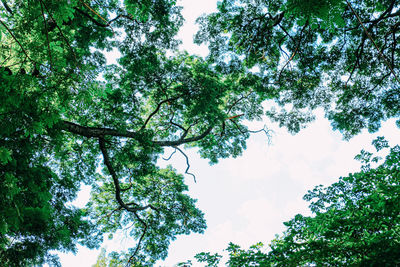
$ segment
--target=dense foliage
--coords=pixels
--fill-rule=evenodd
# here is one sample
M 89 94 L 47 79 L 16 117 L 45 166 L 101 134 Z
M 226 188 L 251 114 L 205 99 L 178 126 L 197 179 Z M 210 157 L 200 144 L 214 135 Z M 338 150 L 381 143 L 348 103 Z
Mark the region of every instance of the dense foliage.
M 41 263 L 51 258 L 50 250 L 73 250 L 78 242 L 92 247 L 99 246 L 103 234 L 112 234 L 122 228 L 138 241 L 126 256 L 125 261 L 147 263 L 166 257 L 169 243 L 176 235 L 203 231 L 206 227 L 202 212 L 195 207 L 195 201 L 185 194 L 187 187 L 183 182 L 183 177 L 172 168 L 161 169 L 155 164 L 165 147 L 173 147 L 184 154 L 181 145 L 199 146 L 201 155 L 216 163 L 219 157 L 239 156 L 250 133 L 240 122 L 243 118 L 253 119 L 262 114 L 261 98 L 254 96 L 242 100 L 242 94 L 250 89 L 237 83 L 237 77 L 224 76 L 215 70 L 203 59 L 176 50 L 179 43 L 174 37 L 182 23 L 180 8 L 175 6 L 173 1 L 86 1 L 41 1 L 2 2 L 0 28 L 1 39 L 0 56 L 1 68 L 0 115 L 1 199 L 0 258 L 2 263 L 15 266 L 31 263 Z M 68 204 L 76 195 L 82 182 L 92 186 L 92 198 L 85 209 L 77 209 Z M 107 65 L 102 52 L 117 49 L 121 54 L 117 65 Z
M 197 36 L 197 42 L 210 42 L 210 56 L 205 59 L 178 51 L 179 42 L 175 37 L 184 20 L 174 0 L 66 0 L 10 1 L 2 0 L 0 7 L 0 261 L 9 267 L 57 261 L 51 250 L 73 251 L 77 242 L 92 247 L 99 246 L 103 236 L 124 228 L 137 242 L 126 254 L 113 254 L 113 258 L 132 264 L 151 264 L 166 257 L 169 243 L 176 235 L 203 231 L 206 226 L 202 212 L 195 207 L 195 200 L 187 195 L 183 176 L 170 167 L 161 169 L 155 164 L 166 146 L 184 154 L 181 146 L 198 147 L 200 155 L 215 163 L 221 158 L 239 156 L 246 146 L 246 140 L 252 132 L 243 124 L 244 120 L 259 119 L 264 112 L 262 104 L 265 100 L 273 100 L 286 107 L 290 103 L 292 110 L 277 112 L 269 109 L 265 114 L 295 132 L 312 119 L 311 109 L 323 106 L 335 127 L 350 137 L 366 127 L 373 132 L 383 119 L 399 116 L 398 57 L 399 6 L 397 1 L 294 1 L 223 1 L 218 4 L 219 12 L 199 20 L 202 28 Z M 92 185 L 92 197 L 85 209 L 77 209 L 68 203 L 75 198 L 81 183 Z M 106 65 L 105 51 L 120 52 L 117 65 Z
M 376 165 L 380 158 L 375 156 L 371 153 L 364 150 L 355 158 L 361 160 L 364 164 L 360 172 L 352 174 L 346 177 L 340 177 L 339 181 L 327 187 L 319 186 L 310 191 L 304 196 L 305 200 L 310 201 L 310 206 L 313 216 L 296 215 L 292 220 L 284 223 L 287 228 L 283 234 L 272 241 L 268 249 L 261 243 L 251 246 L 248 250 L 242 249 L 237 245 L 231 243 L 227 249 L 229 256 L 226 266 L 367 266 L 396 266 L 400 264 L 400 204 L 400 146 L 394 146 L 390 151 L 383 163 L 376 168 L 372 168 L 371 164 Z M 201 253 L 195 257 L 200 262 L 206 262 L 208 266 L 216 266 L 220 262 L 221 256 L 217 254 Z M 387 143 L 383 138 L 379 138 L 374 141 L 375 147 L 379 150 L 389 147 Z M 189 267 L 190 261 L 184 264 Z
M 372 132 L 377 131 L 382 120 L 399 116 L 399 64 L 398 60 L 400 49 L 398 45 L 400 28 L 399 19 L 399 0 L 366 0 L 362 1 L 330 0 L 317 1 L 311 0 L 281 0 L 275 1 L 253 0 L 239 0 L 235 1 L 223 0 L 218 3 L 218 12 L 199 19 L 201 29 L 196 38 L 196 42 L 209 44 L 211 61 L 223 72 L 229 72 L 231 68 L 242 63 L 254 72 L 246 80 L 258 78 L 263 95 L 276 100 L 281 106 L 281 111 L 274 108 L 267 111 L 267 115 L 295 133 L 308 122 L 313 119 L 312 110 L 318 107 L 323 107 L 334 128 L 341 130 L 347 138 L 358 133 L 365 127 Z

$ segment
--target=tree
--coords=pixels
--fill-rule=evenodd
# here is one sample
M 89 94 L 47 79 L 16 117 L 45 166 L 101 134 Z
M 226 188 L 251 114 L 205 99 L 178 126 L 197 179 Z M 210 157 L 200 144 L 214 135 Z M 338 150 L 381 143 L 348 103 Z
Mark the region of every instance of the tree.
M 365 163 L 360 173 L 351 174 L 347 177 L 341 177 L 338 182 L 326 188 L 319 186 L 310 191 L 303 197 L 310 202 L 310 208 L 316 217 L 309 217 L 298 215 L 293 219 L 285 224 L 288 228 L 282 237 L 273 242 L 269 256 L 280 265 L 305 265 L 310 264 L 323 265 L 328 263 L 334 265 L 380 265 L 387 266 L 400 264 L 400 212 L 398 204 L 400 200 L 400 179 L 399 172 L 400 146 L 394 146 L 390 151 L 384 162 L 375 169 L 371 168 L 371 163 L 380 159 L 363 150 L 356 158 Z M 383 138 L 379 138 L 373 142 L 378 151 L 389 146 Z
M 152 263 L 167 256 L 168 243 L 178 235 L 204 231 L 206 225 L 202 212 L 195 207 L 195 200 L 187 196 L 183 176 L 170 167 L 161 170 L 155 163 L 167 146 L 183 154 L 182 146 L 199 148 L 200 155 L 215 163 L 221 158 L 240 156 L 250 134 L 267 130 L 251 131 L 243 124 L 244 120 L 259 119 L 263 112 L 262 102 L 273 99 L 282 104 L 293 103 L 294 110 L 290 113 L 266 113 L 296 131 L 311 117 L 300 112 L 305 107 L 325 106 L 336 128 L 353 135 L 363 128 L 376 129 L 382 119 L 398 116 L 399 104 L 396 83 L 392 78 L 397 70 L 398 4 L 394 1 L 345 5 L 341 2 L 319 1 L 324 8 L 312 9 L 306 14 L 299 13 L 299 6 L 316 1 L 258 2 L 223 1 L 219 5 L 220 12 L 203 19 L 198 41 L 210 40 L 211 57 L 204 59 L 178 51 L 179 40 L 174 39 L 183 19 L 174 0 L 110 0 L 104 1 L 86 0 L 1 1 L 0 26 L 0 118 L 0 180 L 1 207 L 0 220 L 0 260 L 11 266 L 38 264 L 54 259 L 50 250 L 74 250 L 77 242 L 92 247 L 99 246 L 104 234 L 111 235 L 120 229 L 126 229 L 138 243 L 126 253 L 112 256 L 115 261 L 120 260 L 132 265 Z M 92 198 L 85 209 L 74 208 L 67 203 L 75 198 L 81 182 L 92 186 Z M 103 52 L 115 49 L 121 53 L 117 65 L 107 65 Z M 389 65 L 382 62 L 371 40 L 376 42 Z M 285 53 L 292 53 L 284 67 L 279 66 Z M 351 68 L 349 82 L 343 83 L 340 78 Z M 333 75 L 326 84 L 322 81 L 328 73 Z M 290 63 L 295 63 L 291 71 L 285 67 Z M 360 24 L 353 13 L 362 17 Z M 338 19 L 343 12 L 345 21 Z M 367 31 L 363 31 L 362 25 L 367 25 Z M 336 103 L 331 110 L 331 101 Z
M 227 249 L 229 256 L 226 266 L 396 266 L 400 264 L 400 209 L 398 204 L 400 200 L 400 168 L 399 164 L 400 156 L 400 145 L 392 148 L 383 163 L 374 169 L 370 164 L 375 164 L 381 159 L 364 150 L 355 158 L 364 162 L 360 172 L 352 174 L 346 177 L 340 177 L 339 181 L 327 187 L 321 185 L 316 187 L 305 195 L 304 199 L 311 202 L 309 206 L 314 216 L 297 215 L 291 220 L 284 223 L 287 228 L 282 235 L 273 240 L 268 249 L 261 243 L 252 246 L 247 250 L 242 249 L 237 245 L 231 243 Z M 378 151 L 388 147 L 388 143 L 382 136 L 372 142 Z M 209 259 L 219 254 L 201 253 Z
M 381 121 L 391 117 L 399 118 L 399 64 L 397 59 L 399 55 L 399 2 L 395 0 L 376 1 L 326 0 L 321 1 L 285 0 L 275 1 L 243 0 L 233 1 L 223 0 L 218 3 L 218 12 L 198 19 L 201 28 L 196 37 L 197 43 L 208 43 L 210 51 L 209 59 L 222 71 L 228 72 L 237 65 L 243 63 L 246 68 L 250 70 L 246 77 L 253 79 L 257 77 L 260 81 L 262 94 L 269 99 L 273 99 L 282 107 L 280 111 L 273 108 L 265 114 L 293 132 L 298 132 L 305 124 L 313 119 L 312 109 L 323 107 L 334 128 L 340 130 L 348 138 L 358 133 L 365 127 L 372 133 L 379 129 Z
M 2 263 L 12 266 L 43 263 L 52 257 L 50 250 L 73 251 L 78 242 L 93 248 L 99 245 L 104 234 L 111 235 L 120 229 L 126 229 L 138 242 L 128 253 L 116 256 L 131 264 L 151 264 L 158 259 L 166 257 L 169 243 L 177 235 L 203 231 L 206 226 L 202 212 L 195 207 L 195 200 L 184 193 L 187 189 L 182 176 L 171 167 L 161 169 L 155 165 L 165 147 L 172 147 L 183 154 L 182 145 L 199 147 L 201 155 L 216 163 L 219 157 L 240 156 L 250 132 L 241 122 L 245 119 L 257 119 L 262 112 L 260 104 L 264 100 L 256 95 L 245 95 L 249 88 L 238 83 L 235 75 L 224 75 L 216 71 L 203 59 L 177 51 L 178 41 L 174 39 L 182 20 L 179 7 L 172 1 L 91 1 L 76 0 L 54 1 L 2 1 L 0 24 L 1 44 L 0 50 L 1 74 L 0 108 L 1 206 L 0 258 Z M 92 186 L 92 197 L 85 210 L 72 207 L 67 203 L 75 198 L 81 182 Z M 102 52 L 117 48 L 121 54 L 117 65 L 107 66 Z

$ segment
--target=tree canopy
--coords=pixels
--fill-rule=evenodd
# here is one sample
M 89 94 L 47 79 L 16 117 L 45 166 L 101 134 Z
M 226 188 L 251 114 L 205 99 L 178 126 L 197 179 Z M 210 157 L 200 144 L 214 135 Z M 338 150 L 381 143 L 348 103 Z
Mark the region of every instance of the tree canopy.
M 286 227 L 284 233 L 273 240 L 267 249 L 263 243 L 256 244 L 246 250 L 237 245 L 231 243 L 227 249 L 229 256 L 226 266 L 385 266 L 395 266 L 400 264 L 400 219 L 399 200 L 400 180 L 399 173 L 400 148 L 398 145 L 391 148 L 384 161 L 377 168 L 370 167 L 381 161 L 381 158 L 363 149 L 356 158 L 364 163 L 360 172 L 352 174 L 346 177 L 340 177 L 339 181 L 327 187 L 320 185 L 309 191 L 303 198 L 309 202 L 313 216 L 306 216 L 299 214 L 289 221 L 284 223 Z M 207 266 L 217 266 L 221 259 L 221 255 L 202 252 L 195 257 L 197 261 L 207 263 Z M 382 136 L 372 141 L 377 151 L 389 148 L 388 143 Z M 191 266 L 191 261 L 181 264 Z
M 137 242 L 127 253 L 114 256 L 132 265 L 152 265 L 155 261 L 166 257 L 169 243 L 178 235 L 204 231 L 206 225 L 203 214 L 195 205 L 196 201 L 187 195 L 183 176 L 170 167 L 162 169 L 155 164 L 167 146 L 185 155 L 181 147 L 197 147 L 201 156 L 215 163 L 220 159 L 241 154 L 251 133 L 268 131 L 251 131 L 244 124 L 245 120 L 257 120 L 264 114 L 296 132 L 312 119 L 312 110 L 323 106 L 334 127 L 350 137 L 365 128 L 375 132 L 384 119 L 400 116 L 397 47 L 399 6 L 397 1 L 269 1 L 222 1 L 218 3 L 218 12 L 199 19 L 201 28 L 195 40 L 209 43 L 210 55 L 205 59 L 180 50 L 176 34 L 184 21 L 174 0 L 110 0 L 10 1 L 2 0 L 0 7 L 0 177 L 0 261 L 9 267 L 58 261 L 51 250 L 74 251 L 78 242 L 91 248 L 100 246 L 103 235 L 126 229 Z M 69 204 L 76 196 L 82 183 L 92 186 L 91 200 L 83 210 Z M 121 52 L 117 65 L 108 65 L 103 52 L 112 50 Z M 289 110 L 264 110 L 262 103 L 272 100 Z
M 313 119 L 312 109 L 323 107 L 334 129 L 338 129 L 347 137 L 351 137 L 367 127 L 370 132 L 378 131 L 382 120 L 399 116 L 399 64 L 397 59 L 399 55 L 398 39 L 399 35 L 399 2 L 394 0 L 381 1 L 369 0 L 364 1 L 332 0 L 317 1 L 289 0 L 272 1 L 252 0 L 241 0 L 233 1 L 223 0 L 218 3 L 218 12 L 198 19 L 201 28 L 196 37 L 196 42 L 209 44 L 211 61 L 222 71 L 228 71 L 238 64 L 242 65 L 251 70 L 251 77 L 257 76 L 262 93 L 282 106 L 281 110 L 268 110 L 266 115 L 295 132 L 299 131 L 306 123 Z

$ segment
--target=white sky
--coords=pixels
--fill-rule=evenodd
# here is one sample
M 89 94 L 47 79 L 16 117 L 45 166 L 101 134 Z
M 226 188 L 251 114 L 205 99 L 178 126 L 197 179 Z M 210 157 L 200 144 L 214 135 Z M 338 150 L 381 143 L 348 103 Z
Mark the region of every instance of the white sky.
M 308 214 L 307 203 L 301 199 L 307 191 L 320 184 L 328 185 L 351 172 L 359 171 L 360 164 L 352 158 L 364 148 L 371 148 L 371 141 L 377 136 L 384 135 L 391 145 L 400 144 L 399 130 L 392 119 L 384 123 L 380 131 L 375 134 L 362 133 L 349 141 L 343 141 L 341 133 L 333 132 L 329 123 L 319 112 L 317 120 L 295 136 L 266 120 L 250 124 L 253 129 L 261 128 L 264 124 L 274 131 L 271 146 L 264 134 L 257 134 L 250 137 L 247 149 L 240 158 L 222 160 L 217 165 L 209 166 L 207 160 L 201 159 L 193 148 L 187 152 L 191 166 L 190 172 L 196 174 L 197 184 L 190 175 L 186 177 L 190 195 L 198 200 L 198 206 L 205 214 L 208 227 L 204 234 L 192 234 L 188 236 L 180 236 L 170 245 L 168 258 L 164 261 L 159 261 L 156 266 L 172 266 L 176 263 L 190 259 L 197 253 L 205 251 L 222 253 L 230 241 L 245 248 L 260 241 L 267 244 L 274 238 L 275 234 L 281 234 L 284 229 L 283 222 L 289 220 L 297 213 Z M 203 13 L 209 13 L 215 10 L 217 0 L 181 0 L 180 4 L 184 5 L 183 16 L 187 20 L 179 36 L 184 40 L 184 48 L 193 54 L 206 55 L 208 49 L 192 45 L 192 38 L 197 29 L 193 21 Z M 100 250 L 90 250 L 80 246 L 77 254 L 60 254 L 62 266 L 92 266 L 96 261 Z M 182 155 L 177 152 L 169 162 L 160 162 L 161 165 L 171 164 L 183 174 L 186 167 L 186 162 Z M 117 240 L 119 246 L 127 248 L 135 245 L 130 239 Z M 109 250 L 119 247 L 114 242 L 107 241 L 104 246 Z M 77 202 L 81 202 L 87 197 L 84 193 Z

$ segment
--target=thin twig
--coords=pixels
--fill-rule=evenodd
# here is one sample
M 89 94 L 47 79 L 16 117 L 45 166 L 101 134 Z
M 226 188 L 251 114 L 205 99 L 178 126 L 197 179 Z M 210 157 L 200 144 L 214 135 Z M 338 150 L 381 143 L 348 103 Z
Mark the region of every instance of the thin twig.
M 283 72 L 286 67 L 292 60 L 296 54 L 298 50 L 299 46 L 297 46 L 291 56 L 288 60 L 284 65 L 281 70 L 278 76 L 279 77 L 281 77 L 282 72 Z M 292 69 L 292 68 L 293 67 L 289 68 Z
M 294 57 L 297 53 L 297 52 L 300 47 L 301 41 L 302 41 L 303 33 L 306 27 L 308 26 L 309 22 L 307 21 L 305 25 L 303 27 L 300 33 L 299 40 L 297 45 L 294 51 L 289 59 L 285 64 L 281 70 L 278 76 L 278 81 L 279 83 L 281 79 L 281 75 L 284 70 L 288 64 L 292 61 Z M 284 29 L 283 27 L 280 28 Z M 288 35 L 289 37 L 291 36 L 289 35 Z M 294 39 L 293 40 L 294 42 Z
M 164 160 L 169 161 L 176 152 L 177 150 L 175 146 L 175 149 L 168 158 L 165 158 L 163 157 Z
M 101 19 L 108 24 L 108 21 L 106 20 L 101 16 L 94 10 L 88 5 L 84 2 L 82 0 L 78 0 L 83 4 L 87 7 L 87 8 Z
M 272 132 L 272 130 L 269 130 L 266 126 L 265 124 L 262 129 L 258 130 L 248 130 L 249 133 L 257 133 L 264 132 L 267 137 L 268 141 L 268 144 L 271 144 L 271 137 L 270 132 Z

